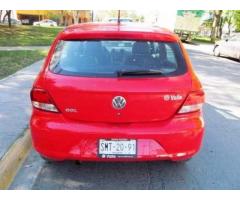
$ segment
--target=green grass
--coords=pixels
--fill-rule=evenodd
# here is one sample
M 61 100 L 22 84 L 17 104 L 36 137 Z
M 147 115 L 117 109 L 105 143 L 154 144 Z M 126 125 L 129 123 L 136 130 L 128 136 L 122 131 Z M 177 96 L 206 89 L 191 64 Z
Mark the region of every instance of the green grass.
M 203 43 L 212 44 L 215 42 L 212 42 L 210 37 L 199 36 L 195 36 L 192 38 L 192 42 L 199 43 Z
M 46 51 L 38 51 L 40 50 L 34 51 L 27 51 L 23 50 L 25 51 L 0 51 L 0 79 L 1 79 L 12 74 L 21 69 L 41 59 L 45 57 L 47 53 Z
M 22 25 L 18 26 L 14 26 L 10 28 L 6 25 L 0 25 L 0 46 L 46 46 L 50 45 L 56 36 L 63 28 L 55 27 L 49 27 L 51 28 L 45 27 L 26 26 Z

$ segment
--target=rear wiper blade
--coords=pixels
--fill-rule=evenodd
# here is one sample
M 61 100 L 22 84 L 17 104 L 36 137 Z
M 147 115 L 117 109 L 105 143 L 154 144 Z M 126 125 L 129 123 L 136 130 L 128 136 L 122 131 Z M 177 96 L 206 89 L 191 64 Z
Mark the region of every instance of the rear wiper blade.
M 117 71 L 117 75 L 118 77 L 125 76 L 131 76 L 146 75 L 162 75 L 163 73 L 163 72 L 159 70 L 155 70 L 149 69 L 151 70 L 137 70 L 121 71 Z

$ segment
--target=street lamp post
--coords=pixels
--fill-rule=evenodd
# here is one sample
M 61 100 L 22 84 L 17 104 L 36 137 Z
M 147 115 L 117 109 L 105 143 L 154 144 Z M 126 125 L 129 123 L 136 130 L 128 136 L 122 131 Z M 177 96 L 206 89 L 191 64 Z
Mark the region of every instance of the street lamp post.
M 92 10 L 91 14 L 92 22 L 94 22 L 94 11 Z
M 120 19 L 121 15 L 120 17 L 121 14 L 119 9 L 118 11 L 118 24 L 120 24 Z

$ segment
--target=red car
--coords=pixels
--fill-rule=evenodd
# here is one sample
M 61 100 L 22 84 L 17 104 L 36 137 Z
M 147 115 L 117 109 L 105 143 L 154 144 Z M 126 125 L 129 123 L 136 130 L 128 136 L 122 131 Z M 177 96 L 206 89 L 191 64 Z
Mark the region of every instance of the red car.
M 193 69 L 187 53 L 178 37 L 168 30 L 154 26 L 136 25 L 132 23 L 128 24 L 113 24 L 89 23 L 70 26 L 59 34 L 52 45 L 43 67 L 34 84 L 31 93 L 31 98 L 33 109 L 30 124 L 34 148 L 45 158 L 55 160 L 104 161 L 134 161 L 167 160 L 177 161 L 186 160 L 194 156 L 200 149 L 204 131 L 204 123 L 202 115 L 202 106 L 204 102 L 204 94 L 203 89 Z

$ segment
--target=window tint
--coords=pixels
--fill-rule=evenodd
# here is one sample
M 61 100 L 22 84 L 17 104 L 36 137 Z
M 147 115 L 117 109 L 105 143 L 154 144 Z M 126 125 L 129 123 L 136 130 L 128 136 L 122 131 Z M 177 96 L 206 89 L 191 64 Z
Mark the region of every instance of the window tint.
M 167 59 L 168 61 L 173 63 L 177 63 L 176 57 L 174 52 L 172 48 L 170 48 L 172 47 L 167 44 L 165 44 L 165 46 L 167 54 Z
M 186 72 L 185 62 L 180 48 L 178 43 L 170 42 L 162 42 L 140 41 L 103 40 L 101 41 L 60 41 L 56 48 L 50 64 L 50 70 L 55 73 L 67 75 L 85 76 L 104 77 L 112 77 L 117 76 L 118 71 L 143 70 L 159 70 L 162 72 L 162 76 L 172 76 L 182 74 Z

